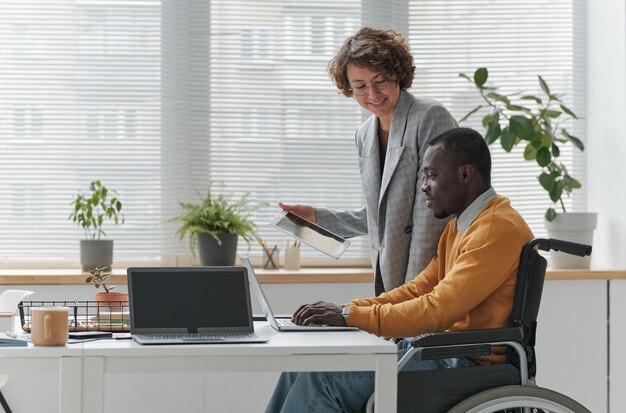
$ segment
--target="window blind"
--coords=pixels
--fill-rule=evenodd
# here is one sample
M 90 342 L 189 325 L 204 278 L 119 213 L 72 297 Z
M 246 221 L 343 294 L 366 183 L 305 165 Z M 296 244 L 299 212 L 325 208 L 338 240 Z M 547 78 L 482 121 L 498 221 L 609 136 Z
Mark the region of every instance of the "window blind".
M 584 12 L 584 1 L 570 0 L 541 1 L 535 0 L 521 2 L 512 0 L 409 0 L 409 37 L 416 60 L 416 78 L 413 89 L 414 94 L 439 99 L 458 120 L 476 106 L 484 103 L 474 86 L 458 75 L 461 71 L 471 76 L 476 68 L 486 66 L 489 70 L 489 81 L 500 87 L 498 93 L 509 94 L 522 91 L 543 97 L 536 75 L 541 75 L 548 83 L 553 93 L 564 94 L 563 100 L 582 119 L 564 126 L 573 134 L 585 141 L 586 48 L 586 22 Z M 551 204 L 548 194 L 536 180 L 541 171 L 537 164 L 523 159 L 523 145 L 509 153 L 505 152 L 497 141 L 490 146 L 493 160 L 492 183 L 497 192 L 510 198 L 514 207 L 521 212 L 536 236 L 544 236 L 543 214 Z M 586 209 L 586 163 L 584 154 L 566 144 L 559 159 L 582 184 L 583 188 L 573 192 L 573 198 L 563 197 L 568 211 Z M 484 109 L 460 125 L 474 128 L 485 134 L 481 121 L 485 113 Z
M 104 185 L 119 192 L 127 222 L 122 225 L 105 224 L 103 228 L 115 243 L 115 260 L 151 260 L 160 254 L 160 140 L 160 4 L 153 1 L 102 1 L 98 0 L 56 1 L 24 1 L 0 0 L 0 211 L 0 265 L 7 267 L 39 265 L 53 266 L 79 262 L 78 240 L 83 238 L 83 231 L 68 219 L 74 193 L 88 189 L 90 181 L 100 179 Z
M 255 216 L 263 237 L 273 244 L 284 246 L 287 237 L 267 224 L 278 209 L 277 202 L 302 203 L 333 208 L 359 208 L 362 204 L 354 137 L 355 130 L 361 121 L 361 111 L 356 103 L 338 94 L 326 71 L 326 65 L 346 37 L 360 28 L 360 1 L 339 1 L 329 0 L 316 2 L 286 1 L 251 1 L 215 0 L 211 2 L 210 151 L 210 177 L 215 182 L 221 182 L 239 195 L 249 191 L 255 200 L 270 203 Z M 355 240 L 343 258 L 367 257 L 365 238 Z M 305 256 L 320 257 L 318 253 L 306 247 L 302 250 Z
M 268 225 L 278 201 L 306 203 L 333 208 L 357 208 L 363 205 L 353 133 L 366 115 L 353 100 L 340 96 L 326 73 L 326 64 L 347 37 L 364 24 L 398 28 L 410 41 L 417 65 L 413 94 L 439 99 L 458 119 L 478 103 L 478 95 L 458 74 L 486 65 L 504 93 L 539 89 L 535 76 L 540 73 L 581 117 L 585 117 L 585 33 L 584 0 L 512 2 L 508 0 L 436 1 L 394 0 L 384 7 L 374 0 L 327 0 L 308 3 L 296 0 L 200 0 L 124 1 L 118 0 L 34 1 L 0 0 L 0 209 L 0 265 L 7 267 L 38 265 L 77 265 L 80 230 L 68 218 L 72 196 L 95 178 L 119 192 L 127 222 L 103 227 L 115 244 L 115 264 L 144 262 L 176 264 L 171 257 L 188 255 L 187 244 L 174 237 L 178 225 L 170 220 L 180 212 L 179 202 L 194 201 L 213 181 L 238 197 L 249 192 L 254 202 L 265 203 L 254 215 L 262 237 L 272 244 L 284 245 L 286 237 Z M 535 180 L 537 168 L 517 154 L 506 154 L 494 146 L 494 187 L 509 196 L 539 236 L 544 229 L 540 221 L 548 199 Z M 368 262 L 367 239 L 355 239 L 341 262 Z M 562 157 L 585 186 L 585 155 L 565 150 Z M 305 247 L 303 256 L 318 263 L 338 264 Z M 584 186 L 567 205 L 583 209 L 586 203 Z M 584 121 L 579 121 L 572 132 L 584 139 Z M 249 255 L 260 255 L 260 247 L 253 245 Z M 476 117 L 466 126 L 481 128 Z M 247 253 L 246 245 L 240 245 L 240 253 Z

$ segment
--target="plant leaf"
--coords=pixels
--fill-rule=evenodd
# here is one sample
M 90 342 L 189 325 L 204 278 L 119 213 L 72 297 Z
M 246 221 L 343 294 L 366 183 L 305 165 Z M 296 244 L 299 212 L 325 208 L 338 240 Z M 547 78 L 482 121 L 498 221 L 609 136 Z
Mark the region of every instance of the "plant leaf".
M 544 79 L 540 76 L 538 76 L 539 82 L 542 89 L 546 94 L 546 95 L 550 96 L 550 90 L 547 84 Z
M 551 160 L 551 156 L 550 152 L 547 148 L 543 147 L 542 147 L 537 151 L 536 160 L 539 166 L 543 167 L 547 166 L 550 162 Z
M 501 133 L 501 129 L 500 125 L 498 121 L 493 121 L 488 124 L 485 138 L 488 143 L 494 142 L 496 140 L 500 137 Z
M 549 148 L 553 145 L 553 141 L 552 137 L 548 134 L 542 134 L 540 137 L 540 146 L 544 147 Z
M 482 105 L 479 105 L 473 109 L 464 116 L 459 121 L 459 123 L 461 123 L 467 119 L 476 112 L 482 108 Z
M 564 112 L 575 119 L 579 119 L 578 118 L 573 111 L 572 112 L 569 108 L 562 104 L 560 104 L 560 106 L 563 111 Z
M 558 157 L 560 156 L 560 150 L 558 146 L 554 144 L 551 145 L 552 153 L 553 157 L 557 158 Z
M 502 95 L 495 92 L 491 92 L 487 94 L 487 97 L 492 99 L 498 101 L 502 102 L 508 105 L 509 103 L 510 105 L 510 99 L 509 101 L 508 97 Z
M 584 152 L 584 145 L 582 141 L 578 138 L 568 133 L 566 129 L 562 129 L 562 135 L 566 137 L 569 141 L 579 149 Z
M 483 117 L 482 122 L 482 123 L 485 128 L 490 123 L 496 121 L 494 122 L 499 122 L 500 115 L 500 111 L 498 110 L 494 110 L 488 114 Z
M 471 78 L 466 74 L 464 73 L 459 73 L 458 76 L 461 77 L 462 77 L 468 80 L 468 81 L 472 82 Z
M 546 220 L 550 222 L 553 221 L 557 214 L 554 208 L 548 208 L 546 211 L 545 216 Z
M 509 128 L 508 126 L 503 129 L 500 137 L 501 145 L 505 151 L 510 152 L 515 143 L 515 136 L 511 131 L 510 126 Z
M 509 123 L 510 129 L 513 134 L 518 137 L 529 140 L 535 136 L 534 129 L 533 125 L 531 120 L 525 116 L 516 115 L 510 117 Z
M 551 110 L 546 110 L 543 112 L 543 116 L 546 117 L 551 118 L 555 118 L 559 117 L 562 113 L 561 111 Z
M 545 190 L 549 192 L 552 191 L 555 185 L 555 181 L 554 177 L 549 174 L 545 173 L 542 173 L 538 178 L 541 185 Z
M 527 160 L 532 160 L 536 158 L 537 151 L 535 147 L 530 143 L 525 147 L 524 154 L 524 159 Z
M 528 100 L 532 100 L 539 104 L 543 103 L 542 102 L 542 101 L 539 97 L 532 95 L 526 95 L 524 96 L 523 96 L 519 99 Z
M 523 111 L 530 112 L 530 109 L 527 108 L 522 106 L 510 104 L 507 104 L 506 106 L 508 110 L 513 111 Z
M 561 197 L 563 189 L 563 186 L 561 182 L 557 181 L 554 187 L 551 192 L 550 190 L 549 193 L 550 197 L 553 202 L 557 202 Z
M 481 87 L 484 85 L 488 78 L 488 71 L 486 68 L 482 67 L 477 69 L 474 74 L 474 82 L 476 86 Z
M 582 187 L 581 183 L 577 180 L 573 178 L 569 177 L 570 179 L 570 180 L 569 184 L 570 188 L 574 189 L 578 189 Z

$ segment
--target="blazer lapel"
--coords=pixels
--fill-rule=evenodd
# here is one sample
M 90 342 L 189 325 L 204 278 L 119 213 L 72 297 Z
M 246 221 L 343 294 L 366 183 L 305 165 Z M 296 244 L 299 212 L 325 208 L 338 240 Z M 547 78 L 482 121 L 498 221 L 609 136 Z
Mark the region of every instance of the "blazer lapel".
M 391 126 L 387 152 L 380 190 L 379 199 L 379 209 L 386 194 L 386 190 L 395 171 L 404 149 L 403 142 L 409 110 L 413 102 L 412 96 L 406 92 L 402 91 L 400 95 L 398 102 L 395 108 Z
M 380 162 L 378 136 L 377 130 L 378 126 L 378 122 L 377 118 L 373 117 L 370 122 L 363 141 L 363 146 L 361 152 L 359 161 L 362 178 L 364 194 L 366 205 L 375 208 L 368 208 L 367 213 L 372 215 L 375 223 L 378 219 L 378 208 L 377 208 L 380 191 L 381 176 L 380 171 Z

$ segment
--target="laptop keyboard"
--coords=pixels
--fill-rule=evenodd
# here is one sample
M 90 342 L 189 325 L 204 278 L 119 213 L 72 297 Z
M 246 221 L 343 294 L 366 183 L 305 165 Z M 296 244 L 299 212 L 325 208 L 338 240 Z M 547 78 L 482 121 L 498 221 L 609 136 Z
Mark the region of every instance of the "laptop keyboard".
M 148 334 L 138 335 L 141 339 L 148 340 L 170 340 L 195 341 L 213 341 L 217 342 L 235 339 L 252 339 L 258 337 L 254 334 L 233 334 L 226 333 L 222 334 Z
M 297 324 L 293 323 L 290 319 L 280 318 L 279 318 L 275 320 L 279 326 L 294 326 Z
M 319 323 L 314 323 L 307 325 L 299 325 L 293 322 L 289 319 L 283 318 L 279 318 L 277 319 L 276 320 L 278 325 L 281 326 L 288 327 L 292 326 L 305 327 L 328 327 L 328 325 L 327 324 Z

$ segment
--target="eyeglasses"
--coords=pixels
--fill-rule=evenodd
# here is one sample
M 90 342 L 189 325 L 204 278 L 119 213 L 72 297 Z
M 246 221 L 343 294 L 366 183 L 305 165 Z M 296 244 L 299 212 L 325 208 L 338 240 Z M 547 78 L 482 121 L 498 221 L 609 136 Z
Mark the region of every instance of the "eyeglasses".
M 368 92 L 368 86 L 379 91 L 385 91 L 395 87 L 398 81 L 388 79 L 380 78 L 382 79 L 377 79 L 369 83 L 365 83 L 354 85 L 350 85 L 350 89 L 355 95 L 360 96 L 365 96 Z

